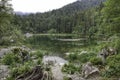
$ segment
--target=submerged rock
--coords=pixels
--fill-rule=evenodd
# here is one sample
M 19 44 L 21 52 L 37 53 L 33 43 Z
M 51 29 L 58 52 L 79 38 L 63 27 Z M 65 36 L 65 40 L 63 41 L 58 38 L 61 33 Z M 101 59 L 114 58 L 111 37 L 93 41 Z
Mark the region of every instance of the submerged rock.
M 29 38 L 30 37 L 34 35 L 30 33 L 26 33 L 25 36 L 27 38 Z

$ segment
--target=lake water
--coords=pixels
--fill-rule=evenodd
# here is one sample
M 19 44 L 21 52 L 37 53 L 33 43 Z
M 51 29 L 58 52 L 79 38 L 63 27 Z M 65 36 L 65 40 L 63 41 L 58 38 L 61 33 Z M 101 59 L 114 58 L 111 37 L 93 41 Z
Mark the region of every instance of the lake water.
M 56 53 L 65 53 L 70 51 L 71 49 L 76 48 L 81 48 L 84 42 L 85 41 L 80 39 L 82 38 L 80 38 L 77 36 L 78 37 L 71 35 L 62 35 L 64 36 L 58 35 L 53 35 L 55 36 L 51 35 L 37 35 L 33 36 L 27 39 L 26 42 L 26 43 L 31 45 L 33 47 L 31 48 L 44 50 Z

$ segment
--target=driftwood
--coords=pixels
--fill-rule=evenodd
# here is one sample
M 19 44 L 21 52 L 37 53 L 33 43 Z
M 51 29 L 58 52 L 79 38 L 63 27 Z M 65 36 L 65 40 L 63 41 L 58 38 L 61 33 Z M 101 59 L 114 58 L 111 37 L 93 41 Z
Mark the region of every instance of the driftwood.
M 43 72 L 41 66 L 36 66 L 36 67 L 31 70 L 31 71 L 21 75 L 16 78 L 15 80 L 41 80 L 43 76 Z

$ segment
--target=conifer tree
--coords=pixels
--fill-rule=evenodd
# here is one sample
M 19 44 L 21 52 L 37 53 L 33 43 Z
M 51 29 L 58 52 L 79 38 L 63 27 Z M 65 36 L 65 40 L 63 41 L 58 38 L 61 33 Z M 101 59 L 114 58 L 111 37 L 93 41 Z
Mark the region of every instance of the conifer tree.
M 120 33 L 120 0 L 107 0 L 105 3 L 105 9 L 104 7 L 103 12 L 105 19 L 105 23 L 107 28 L 105 29 L 109 30 L 107 31 L 114 34 L 119 33 Z

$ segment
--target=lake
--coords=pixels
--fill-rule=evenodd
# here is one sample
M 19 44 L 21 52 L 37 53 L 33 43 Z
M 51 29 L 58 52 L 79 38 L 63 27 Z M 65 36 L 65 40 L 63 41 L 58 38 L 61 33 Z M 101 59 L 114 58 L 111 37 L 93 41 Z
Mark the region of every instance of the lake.
M 32 46 L 33 49 L 37 49 L 44 50 L 56 53 L 65 53 L 71 51 L 73 49 L 77 49 L 81 48 L 84 44 L 83 44 L 85 39 L 78 37 L 80 36 L 72 35 L 68 34 L 70 35 L 62 35 L 58 34 L 60 35 L 35 35 L 31 37 L 27 38 L 26 43 Z

